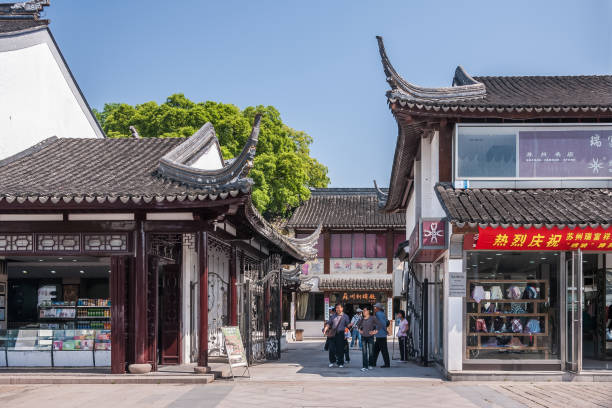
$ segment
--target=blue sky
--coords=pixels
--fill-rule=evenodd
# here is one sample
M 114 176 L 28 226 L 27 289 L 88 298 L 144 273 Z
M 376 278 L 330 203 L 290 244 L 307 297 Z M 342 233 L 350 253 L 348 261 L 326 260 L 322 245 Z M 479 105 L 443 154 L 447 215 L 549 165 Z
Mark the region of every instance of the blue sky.
M 210 100 L 234 104 L 242 108 L 251 105 L 272 105 L 278 108 L 285 123 L 294 128 L 305 131 L 315 139 L 311 154 L 329 167 L 331 186 L 370 186 L 375 178 L 382 186 L 388 183 L 398 129 L 386 103 L 386 85 L 374 36 L 382 34 L 389 55 L 397 70 L 409 81 L 422 86 L 448 86 L 459 63 L 472 75 L 563 75 L 612 73 L 612 2 L 606 0 L 418 1 L 414 0 L 392 1 L 259 1 L 53 0 L 45 15 L 52 20 L 51 29 L 91 107 L 102 108 L 105 102 L 140 103 L 151 100 L 162 102 L 172 93 L 181 92 L 194 101 Z

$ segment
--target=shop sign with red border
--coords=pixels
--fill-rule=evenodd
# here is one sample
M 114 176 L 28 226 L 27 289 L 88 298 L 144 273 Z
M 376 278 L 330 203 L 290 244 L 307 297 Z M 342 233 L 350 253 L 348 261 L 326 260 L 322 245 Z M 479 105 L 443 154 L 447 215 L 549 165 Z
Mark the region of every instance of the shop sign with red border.
M 522 227 L 516 228 L 510 227 L 506 228 L 500 227 L 495 228 L 487 227 L 483 228 L 479 227 L 479 232 L 471 249 L 494 250 L 575 250 L 579 249 L 587 251 L 612 251 L 612 228 L 595 227 L 577 228 L 572 229 L 568 227 L 560 228 L 555 226 L 550 229 L 544 228 L 526 228 Z

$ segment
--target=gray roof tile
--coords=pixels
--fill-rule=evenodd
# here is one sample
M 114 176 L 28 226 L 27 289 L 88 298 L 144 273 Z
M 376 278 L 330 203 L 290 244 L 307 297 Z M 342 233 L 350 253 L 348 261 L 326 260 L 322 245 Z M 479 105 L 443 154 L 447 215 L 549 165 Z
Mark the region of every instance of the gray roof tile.
M 405 228 L 405 213 L 383 213 L 379 210 L 376 190 L 372 188 L 330 188 L 312 190 L 311 198 L 295 210 L 287 225 L 290 228 L 316 228 L 320 223 L 326 228 Z

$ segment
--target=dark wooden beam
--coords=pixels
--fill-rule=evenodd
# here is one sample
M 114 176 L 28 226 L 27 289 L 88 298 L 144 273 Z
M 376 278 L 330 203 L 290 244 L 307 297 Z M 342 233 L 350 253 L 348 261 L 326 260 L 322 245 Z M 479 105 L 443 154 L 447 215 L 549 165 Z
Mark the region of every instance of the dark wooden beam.
M 387 269 L 387 273 L 390 274 L 393 272 L 393 260 L 394 250 L 393 246 L 394 242 L 393 230 L 387 230 L 386 233 L 386 247 Z
M 132 339 L 135 358 L 135 369 L 129 368 L 133 372 L 138 372 L 142 370 L 144 365 L 148 364 L 147 341 L 147 299 L 147 261 L 146 238 L 142 217 L 141 215 L 137 221 L 137 228 L 134 233 L 135 251 L 136 255 L 135 259 L 134 282 L 135 289 L 132 293 L 133 297 L 132 302 L 134 309 L 134 335 Z
M 439 182 L 452 182 L 452 165 L 453 161 L 452 152 L 452 135 L 454 124 L 445 119 L 442 119 L 439 130 L 438 162 L 439 172 Z
M 200 231 L 197 236 L 199 267 L 199 333 L 198 362 L 195 371 L 198 373 L 207 373 L 211 370 L 208 365 L 208 277 L 209 273 L 208 266 L 208 236 L 206 231 Z
M 331 247 L 331 234 L 329 230 L 325 230 L 323 233 L 324 237 L 324 274 L 330 274 L 330 269 Z
M 232 244 L 230 255 L 230 260 L 229 264 L 230 272 L 229 304 L 230 318 L 230 326 L 238 326 L 238 307 L 237 284 L 237 264 L 238 260 L 237 255 L 237 250 L 236 245 Z
M 127 310 L 127 270 L 129 263 L 129 257 L 123 256 L 111 256 L 111 263 L 110 289 L 111 307 L 111 324 L 112 328 L 111 335 L 111 374 L 124 374 L 126 370 L 127 360 L 127 323 L 128 319 Z
M 0 223 L 0 232 L 7 233 L 73 233 L 86 232 L 90 233 L 103 232 L 130 232 L 136 229 L 136 221 L 4 221 Z

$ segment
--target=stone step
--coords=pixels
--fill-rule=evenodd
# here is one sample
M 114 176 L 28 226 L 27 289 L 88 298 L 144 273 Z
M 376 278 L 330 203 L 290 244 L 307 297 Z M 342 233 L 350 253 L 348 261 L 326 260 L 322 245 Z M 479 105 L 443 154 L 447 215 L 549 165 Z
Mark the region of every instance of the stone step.
M 161 375 L 157 374 L 139 375 L 132 375 L 128 374 L 122 375 L 64 375 L 42 374 L 33 374 L 31 375 L 4 375 L 0 376 L 0 384 L 5 385 L 46 384 L 207 384 L 212 382 L 216 379 L 214 374 L 188 375 Z

